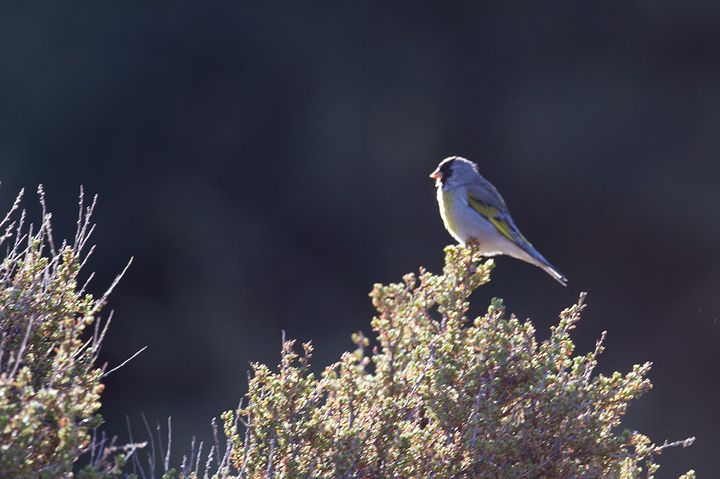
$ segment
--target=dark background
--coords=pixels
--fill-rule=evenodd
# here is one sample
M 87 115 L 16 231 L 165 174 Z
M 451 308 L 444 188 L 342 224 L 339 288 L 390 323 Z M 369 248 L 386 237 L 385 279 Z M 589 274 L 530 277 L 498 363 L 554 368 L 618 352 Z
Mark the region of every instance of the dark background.
M 698 436 L 692 448 L 663 453 L 659 478 L 675 477 L 691 468 L 708 478 L 719 468 L 720 264 L 720 2 L 638 0 L 598 2 L 285 2 L 166 2 L 4 3 L 0 10 L 0 207 L 7 211 L 20 188 L 27 188 L 25 206 L 36 223 L 39 217 L 33 191 L 43 182 L 58 237 L 73 236 L 79 186 L 99 197 L 94 253 L 86 272 L 97 271 L 90 289 L 101 294 L 132 255 L 136 260 L 109 301 L 116 314 L 101 357 L 113 368 L 146 344 L 147 351 L 108 378 L 102 411 L 106 431 L 126 441 L 125 415 L 130 417 L 137 440 L 142 434 L 141 411 L 154 423 L 173 416 L 175 466 L 189 449 L 191 434 L 207 441 L 211 436 L 210 419 L 235 406 L 246 391 L 249 361 L 278 364 L 281 333 L 315 344 L 318 370 L 353 347 L 349 335 L 362 328 L 367 334 L 374 311 L 367 296 L 374 283 L 395 281 L 421 266 L 440 273 L 444 246 L 452 242 L 437 212 L 434 182 L 427 176 L 445 156 L 461 155 L 478 162 L 482 174 L 500 188 L 520 229 L 570 282 L 564 289 L 538 268 L 501 256 L 491 282 L 473 294 L 473 314 L 480 315 L 493 295 L 505 298 L 509 313 L 532 319 L 543 339 L 561 311 L 587 290 L 589 307 L 574 334 L 579 353 L 589 352 L 604 329 L 609 333 L 598 371 L 629 371 L 634 363 L 652 361 L 653 391 L 632 403 L 623 425 L 649 435 L 655 442 Z

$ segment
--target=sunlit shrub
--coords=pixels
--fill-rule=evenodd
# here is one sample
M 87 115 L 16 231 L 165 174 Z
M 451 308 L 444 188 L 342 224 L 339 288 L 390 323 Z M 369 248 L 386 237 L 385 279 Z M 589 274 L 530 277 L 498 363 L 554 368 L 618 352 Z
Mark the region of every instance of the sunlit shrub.
M 95 298 L 78 284 L 78 275 L 91 250 L 86 251 L 86 243 L 92 230 L 89 220 L 95 203 L 84 209 L 81 201 L 77 232 L 72 244 L 63 243 L 57 250 L 53 241 L 50 221 L 41 187 L 39 191 L 43 212 L 41 226 L 36 229 L 31 225 L 24 231 L 25 211 L 15 219 L 22 193 L 18 197 L 11 211 L 0 224 L 0 244 L 7 250 L 0 269 L 0 478 L 56 478 L 69 475 L 76 460 L 91 444 L 91 431 L 103 421 L 97 412 L 100 405 L 103 371 L 95 363 L 109 320 L 101 325 L 98 315 L 114 285 L 100 298 Z M 93 332 L 85 332 L 92 325 Z
M 549 340 L 537 342 L 532 324 L 506 316 L 501 300 L 493 300 L 485 315 L 471 320 L 466 317 L 470 292 L 489 280 L 492 260 L 483 262 L 471 249 L 448 246 L 444 274 L 437 276 L 422 270 L 418 278 L 410 273 L 398 284 L 376 285 L 370 296 L 379 313 L 372 323 L 380 345 L 367 355 L 368 339 L 359 334 L 354 338 L 359 348 L 327 368 L 318 380 L 308 370 L 312 347 L 304 343 L 302 356 L 293 351 L 293 341 L 285 341 L 278 373 L 261 364 L 254 364 L 246 406 L 224 414 L 226 435 L 231 439 L 231 463 L 241 477 L 472 478 L 634 478 L 656 469 L 651 457 L 670 445 L 654 446 L 646 436 L 629 430 L 615 432 L 630 400 L 635 399 L 652 387 L 645 376 L 651 364 L 635 365 L 628 374 L 592 375 L 603 340 L 592 353 L 576 356 L 569 334 L 581 317 L 584 293 L 577 304 L 562 312 Z M 227 467 L 218 471 L 221 477 L 232 471 Z
M 90 463 L 77 474 L 80 479 L 103 479 L 122 475 L 128 458 L 132 458 L 133 473 L 125 477 L 153 477 L 160 466 L 164 477 L 196 478 L 204 461 L 205 476 L 255 478 L 625 478 L 652 477 L 654 456 L 670 445 L 689 445 L 694 439 L 656 446 L 642 434 L 617 428 L 629 402 L 651 389 L 646 375 L 651 364 L 635 365 L 628 374 L 593 375 L 603 338 L 592 352 L 578 356 L 569 335 L 584 308 L 584 293 L 575 306 L 563 311 L 548 340 L 537 342 L 532 324 L 506 315 L 501 300 L 493 300 L 484 317 L 467 318 L 470 292 L 488 281 L 494 262 L 484 261 L 471 249 L 447 246 L 444 274 L 406 275 L 400 284 L 376 285 L 370 296 L 379 314 L 371 323 L 379 344 L 368 352 L 370 341 L 360 332 L 353 337 L 358 349 L 343 356 L 317 379 L 309 370 L 312 345 L 304 344 L 300 355 L 293 350 L 294 341 L 284 341 L 279 371 L 254 363 L 247 396 L 238 409 L 223 414 L 227 445 L 222 448 L 213 420 L 214 444 L 206 455 L 193 447 L 177 472 L 170 468 L 171 433 L 164 452 L 160 436 L 157 448 L 146 420 L 150 442 L 145 471 L 135 451 L 144 444 L 115 447 L 114 442 L 92 437 L 102 420 L 97 413 L 106 372 L 95 364 L 109 322 L 101 325 L 98 315 L 116 281 L 101 298 L 93 298 L 78 281 L 78 274 L 87 259 L 86 242 L 93 228 L 88 221 L 95 205 L 81 209 L 74 243 L 55 247 L 41 189 L 43 216 L 40 228 L 23 233 L 25 213 L 12 222 L 20 198 L 0 225 L 0 243 L 7 249 L 0 271 L 0 478 L 68 478 L 79 456 L 90 451 Z M 694 478 L 692 470 L 683 478 Z

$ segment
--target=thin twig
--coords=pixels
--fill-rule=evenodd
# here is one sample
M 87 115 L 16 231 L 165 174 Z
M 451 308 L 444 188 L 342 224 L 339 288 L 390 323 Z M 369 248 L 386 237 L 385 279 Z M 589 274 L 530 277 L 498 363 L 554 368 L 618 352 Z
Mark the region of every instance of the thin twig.
M 125 365 L 145 350 L 149 346 L 145 346 L 138 351 L 133 355 L 118 366 L 107 372 L 102 375 L 101 378 L 104 378 L 113 372 L 119 369 Z

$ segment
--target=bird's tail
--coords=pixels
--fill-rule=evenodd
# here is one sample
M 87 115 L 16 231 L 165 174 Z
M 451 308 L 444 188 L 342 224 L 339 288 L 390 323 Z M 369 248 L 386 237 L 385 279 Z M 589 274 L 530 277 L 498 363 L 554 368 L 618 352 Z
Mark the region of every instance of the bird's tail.
M 557 281 L 564 286 L 567 286 L 567 278 L 551 265 L 545 261 L 544 264 L 538 265 L 550 275 Z
M 522 245 L 521 244 L 523 250 L 531 259 L 520 257 L 518 259 L 522 259 L 541 268 L 557 281 L 564 286 L 567 286 L 567 278 L 549 263 L 534 247 L 527 243 Z

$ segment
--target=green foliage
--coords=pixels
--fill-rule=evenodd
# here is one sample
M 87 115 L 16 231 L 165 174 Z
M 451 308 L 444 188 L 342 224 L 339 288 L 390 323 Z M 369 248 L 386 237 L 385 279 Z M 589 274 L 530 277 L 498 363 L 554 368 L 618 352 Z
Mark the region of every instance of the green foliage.
M 5 246 L 7 253 L 0 267 L 0 478 L 56 478 L 70 475 L 74 462 L 91 444 L 90 431 L 103 421 L 96 412 L 100 406 L 103 371 L 94 366 L 107 325 L 101 329 L 97 316 L 111 289 L 100 298 L 95 298 L 78 287 L 78 275 L 89 254 L 82 251 L 92 230 L 89 221 L 95 203 L 85 210 L 81 201 L 77 232 L 73 245 L 63 244 L 57 251 L 53 243 L 49 217 L 46 208 L 41 187 L 39 191 L 43 212 L 42 225 L 36 233 L 31 224 L 27 233 L 23 232 L 24 210 L 18 221 L 11 221 L 13 212 L 17 210 L 22 192 L 0 226 L 5 231 L 0 237 L 0 244 Z M 94 324 L 94 332 L 84 335 L 86 328 Z
M 650 478 L 656 467 L 651 458 L 673 444 L 689 445 L 692 440 L 657 446 L 639 432 L 615 432 L 628 403 L 652 387 L 646 376 L 651 364 L 635 365 L 628 374 L 592 375 L 603 343 L 600 339 L 594 352 L 573 356 L 574 346 L 568 334 L 578 321 L 583 307 L 584 293 L 577 304 L 563 312 L 549 339 L 538 344 L 532 324 L 506 316 L 501 300 L 494 300 L 485 315 L 471 321 L 466 317 L 471 291 L 488 280 L 493 261 L 484 262 L 470 249 L 452 246 L 446 248 L 446 267 L 440 277 L 423 271 L 418 278 L 409 273 L 400 284 L 376 285 L 370 296 L 379 314 L 371 323 L 380 343 L 370 356 L 364 352 L 370 342 L 360 332 L 354 339 L 359 348 L 327 368 L 319 380 L 309 370 L 312 345 L 304 343 L 301 357 L 293 351 L 294 341 L 285 341 L 278 373 L 261 364 L 254 364 L 246 406 L 223 414 L 226 435 L 230 440 L 230 461 L 241 477 L 476 478 L 540 477 L 547 478 L 636 478 L 644 471 Z M 216 477 L 228 477 L 232 468 L 223 460 Z M 695 477 L 691 470 L 685 478 Z

